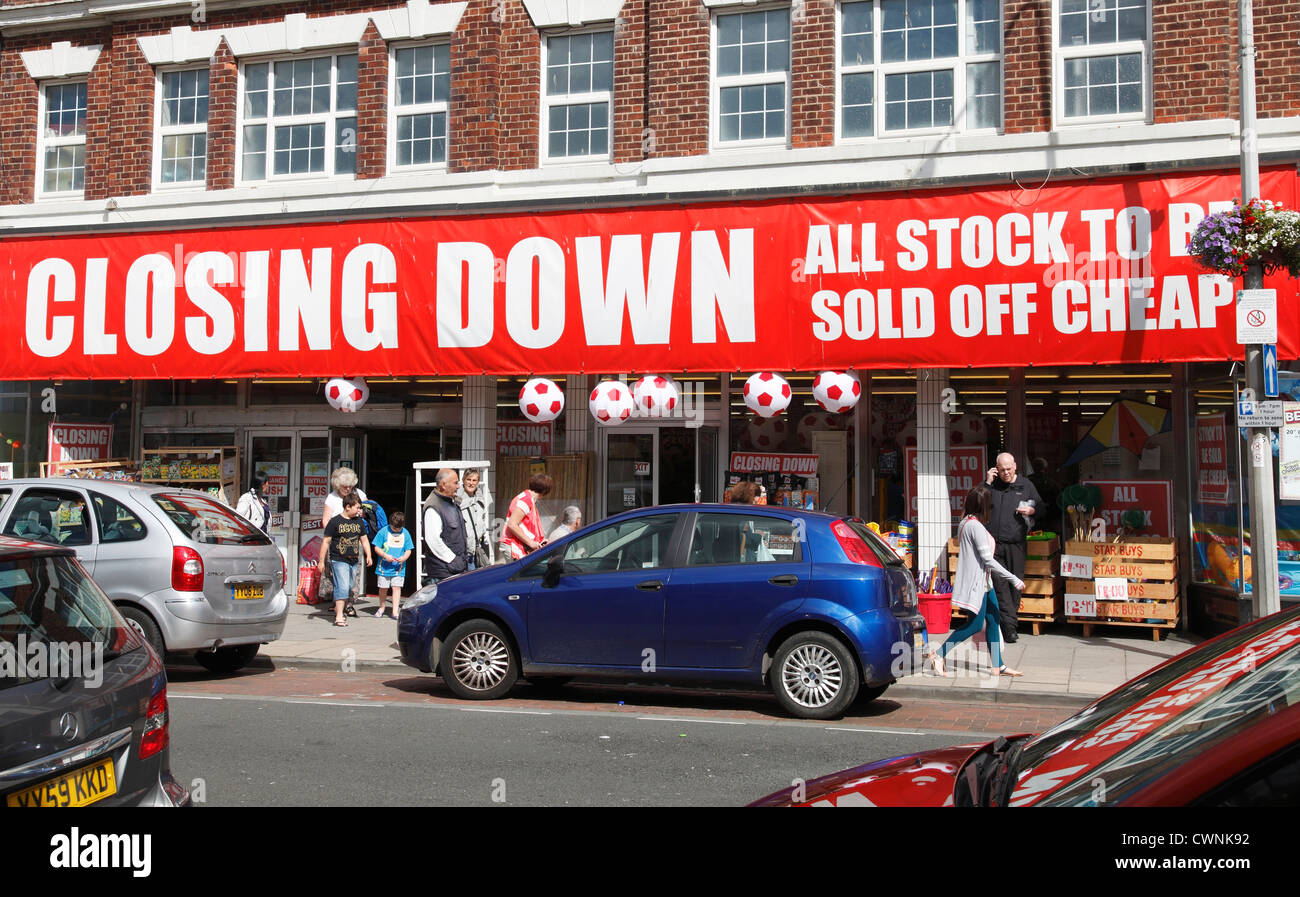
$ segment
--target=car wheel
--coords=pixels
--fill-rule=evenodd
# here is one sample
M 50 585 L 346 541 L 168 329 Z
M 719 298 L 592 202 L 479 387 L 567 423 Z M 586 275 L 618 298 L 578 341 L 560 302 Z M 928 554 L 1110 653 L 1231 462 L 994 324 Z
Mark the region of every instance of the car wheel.
M 784 709 L 793 715 L 809 719 L 829 719 L 839 717 L 857 696 L 859 685 L 857 668 L 850 651 L 835 637 L 820 631 L 807 631 L 790 636 L 777 651 L 770 675 L 772 688 Z
M 232 673 L 241 669 L 251 662 L 258 652 L 260 645 L 256 644 L 227 646 L 212 651 L 200 652 L 195 653 L 195 660 L 208 671 L 219 674 L 225 674 Z
M 861 704 L 867 704 L 881 697 L 889 687 L 890 683 L 873 687 L 861 688 L 857 697 L 857 702 Z
M 161 632 L 148 613 L 134 607 L 118 607 L 118 610 L 132 629 L 154 648 L 160 660 L 165 660 L 165 647 Z
M 448 637 L 441 659 L 440 672 L 447 685 L 458 697 L 474 700 L 488 700 L 502 697 L 511 690 L 518 678 L 518 662 L 508 639 L 497 625 L 485 619 L 474 619 L 457 626 Z

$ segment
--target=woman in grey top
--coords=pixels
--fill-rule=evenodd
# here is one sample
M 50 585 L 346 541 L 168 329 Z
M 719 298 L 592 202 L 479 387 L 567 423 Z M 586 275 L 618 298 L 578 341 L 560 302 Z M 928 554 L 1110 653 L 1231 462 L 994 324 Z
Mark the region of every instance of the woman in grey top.
M 943 659 L 955 645 L 985 629 L 995 676 L 1018 677 L 1024 675 L 1002 663 L 998 607 L 989 574 L 993 573 L 1010 582 L 1018 591 L 1024 588 L 1023 582 L 994 559 L 994 539 L 986 528 L 991 507 L 991 492 L 986 485 L 980 484 L 970 491 L 965 499 L 964 516 L 958 528 L 959 556 L 953 585 L 952 604 L 973 614 L 970 621 L 960 629 L 952 633 L 939 649 L 930 655 L 931 665 L 940 676 L 945 673 Z

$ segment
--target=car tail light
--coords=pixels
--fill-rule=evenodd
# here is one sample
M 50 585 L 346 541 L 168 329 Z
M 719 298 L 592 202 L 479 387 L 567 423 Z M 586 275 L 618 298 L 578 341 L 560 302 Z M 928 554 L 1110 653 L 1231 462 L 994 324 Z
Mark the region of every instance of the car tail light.
M 165 749 L 169 743 L 169 730 L 168 707 L 165 686 L 151 697 L 146 711 L 146 723 L 140 746 L 139 754 L 142 759 L 150 757 Z
M 875 554 L 861 537 L 844 520 L 837 520 L 830 526 L 846 557 L 850 562 L 872 566 L 879 568 L 883 566 Z
M 172 588 L 178 591 L 203 591 L 204 569 L 202 559 L 198 552 L 191 548 L 183 546 L 173 546 L 172 578 Z

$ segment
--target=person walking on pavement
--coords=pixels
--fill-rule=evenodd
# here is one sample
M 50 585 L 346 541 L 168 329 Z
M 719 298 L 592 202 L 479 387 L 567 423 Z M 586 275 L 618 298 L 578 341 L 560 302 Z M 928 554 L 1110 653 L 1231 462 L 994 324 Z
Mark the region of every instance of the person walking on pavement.
M 327 559 L 333 574 L 335 589 L 335 626 L 343 627 L 348 625 L 344 619 L 346 599 L 351 592 L 351 580 L 354 570 L 361 565 L 362 555 L 366 566 L 374 563 L 364 521 L 361 516 L 361 500 L 354 494 L 349 494 L 342 499 L 342 513 L 333 516 L 325 528 L 317 568 L 324 574 Z
M 444 468 L 438 471 L 435 478 L 435 488 L 424 503 L 423 525 L 424 529 L 423 574 L 426 585 L 466 571 L 468 556 L 471 550 L 457 496 L 459 477 L 454 469 Z
M 331 518 L 343 512 L 345 498 L 349 495 L 356 495 L 359 503 L 367 500 L 365 493 L 358 488 L 358 479 L 355 471 L 348 467 L 339 467 L 332 472 L 330 479 L 332 490 L 325 500 L 321 526 L 326 528 Z M 345 614 L 350 617 L 356 617 L 357 613 L 354 604 L 364 588 L 364 567 L 358 558 L 352 574 L 350 591 L 341 596 L 346 599 Z M 334 595 L 338 599 L 339 594 L 335 588 Z M 331 564 L 330 571 L 334 569 Z
M 1022 580 L 1025 572 L 1028 533 L 1037 510 L 1042 502 L 1039 492 L 1028 478 L 1017 475 L 1017 466 L 1014 457 L 1005 451 L 997 456 L 996 465 L 987 472 L 987 483 L 992 493 L 992 506 L 989 518 L 989 529 L 996 541 L 995 560 L 1013 573 L 1016 580 Z M 1015 586 L 999 578 L 994 583 L 1003 637 L 1007 644 L 1018 642 L 1018 613 L 1023 585 Z
M 538 499 L 549 493 L 554 483 L 548 474 L 535 474 L 530 478 L 527 489 L 515 496 L 509 506 L 507 518 L 500 542 L 500 546 L 503 557 L 516 560 L 541 547 L 545 541 L 537 505 Z
M 988 485 L 978 485 L 966 495 L 962 521 L 958 528 L 959 553 L 951 600 L 953 605 L 972 614 L 971 620 L 948 637 L 938 650 L 931 653 L 929 661 L 937 674 L 945 675 L 943 658 L 959 643 L 984 629 L 989 648 L 994 676 L 1021 677 L 1022 673 L 1003 664 L 999 634 L 998 617 L 999 600 L 990 581 L 990 573 L 1009 582 L 1017 591 L 1023 588 L 1023 582 L 994 558 L 994 540 L 985 525 L 989 519 L 992 494 Z
M 267 477 L 263 472 L 258 472 L 253 475 L 250 489 L 241 496 L 237 503 L 236 512 L 242 516 L 264 533 L 268 532 L 270 513 L 269 506 L 263 493 Z
M 403 511 L 395 510 L 388 518 L 388 525 L 379 531 L 372 547 L 379 560 L 376 570 L 379 605 L 373 616 L 383 618 L 386 592 L 391 589 L 392 618 L 399 619 L 400 605 L 406 562 L 415 547 L 409 533 L 404 529 L 405 517 Z

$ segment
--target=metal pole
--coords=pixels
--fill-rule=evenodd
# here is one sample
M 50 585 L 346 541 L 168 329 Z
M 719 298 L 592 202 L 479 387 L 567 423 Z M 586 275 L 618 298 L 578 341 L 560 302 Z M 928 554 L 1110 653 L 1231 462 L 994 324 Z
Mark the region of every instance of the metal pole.
M 1248 433 L 1252 568 L 1252 616 L 1257 618 L 1280 610 L 1274 481 L 1270 431 L 1266 428 L 1251 428 Z M 1259 197 L 1260 188 L 1255 107 L 1255 49 L 1253 37 L 1253 0 L 1238 0 L 1239 14 L 1241 149 L 1241 172 L 1242 204 Z M 1246 349 L 1247 386 L 1261 399 L 1264 391 L 1263 350 L 1261 345 L 1248 345 Z M 1253 261 L 1244 273 L 1244 289 L 1261 289 L 1263 285 L 1262 266 Z

